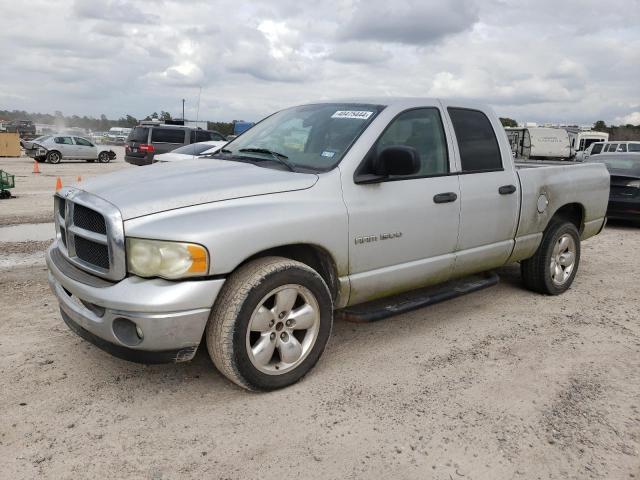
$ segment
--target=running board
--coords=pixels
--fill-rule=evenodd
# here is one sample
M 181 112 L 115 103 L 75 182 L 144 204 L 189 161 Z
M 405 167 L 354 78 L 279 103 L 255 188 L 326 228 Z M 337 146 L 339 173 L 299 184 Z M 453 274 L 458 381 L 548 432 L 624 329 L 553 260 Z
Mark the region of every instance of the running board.
M 492 271 L 484 274 L 473 275 L 438 285 L 415 290 L 397 295 L 345 308 L 336 312 L 338 317 L 344 320 L 357 323 L 366 323 L 381 320 L 399 314 L 408 312 L 461 296 L 496 285 L 499 281 L 498 275 Z

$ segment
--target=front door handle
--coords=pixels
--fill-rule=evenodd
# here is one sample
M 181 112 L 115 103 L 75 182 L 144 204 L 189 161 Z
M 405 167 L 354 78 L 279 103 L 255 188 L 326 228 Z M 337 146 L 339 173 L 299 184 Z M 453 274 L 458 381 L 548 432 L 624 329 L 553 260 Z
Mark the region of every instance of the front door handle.
M 512 194 L 512 193 L 516 192 L 516 187 L 513 185 L 505 185 L 500 187 L 499 188 L 499 193 L 502 195 Z
M 454 202 L 457 198 L 457 194 L 453 192 L 446 192 L 448 193 L 443 193 L 437 194 L 433 197 L 433 201 L 436 203 L 443 203 Z

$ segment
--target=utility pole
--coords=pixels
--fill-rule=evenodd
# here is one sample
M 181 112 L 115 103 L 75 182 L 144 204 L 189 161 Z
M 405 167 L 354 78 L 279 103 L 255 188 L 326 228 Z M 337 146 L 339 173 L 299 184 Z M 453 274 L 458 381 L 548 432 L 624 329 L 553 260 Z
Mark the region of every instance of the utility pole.
M 185 118 L 185 100 L 183 97 L 182 102 L 182 119 L 184 122 Z

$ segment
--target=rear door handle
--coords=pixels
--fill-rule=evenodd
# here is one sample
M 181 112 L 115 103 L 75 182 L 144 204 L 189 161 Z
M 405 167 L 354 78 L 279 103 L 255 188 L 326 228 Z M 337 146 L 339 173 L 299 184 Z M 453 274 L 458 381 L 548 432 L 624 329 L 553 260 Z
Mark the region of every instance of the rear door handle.
M 436 203 L 443 203 L 454 202 L 457 198 L 457 194 L 453 192 L 446 192 L 448 193 L 443 193 L 437 194 L 433 197 L 433 201 Z
M 499 193 L 502 195 L 512 194 L 512 193 L 516 192 L 516 187 L 513 185 L 505 185 L 500 187 L 499 188 Z

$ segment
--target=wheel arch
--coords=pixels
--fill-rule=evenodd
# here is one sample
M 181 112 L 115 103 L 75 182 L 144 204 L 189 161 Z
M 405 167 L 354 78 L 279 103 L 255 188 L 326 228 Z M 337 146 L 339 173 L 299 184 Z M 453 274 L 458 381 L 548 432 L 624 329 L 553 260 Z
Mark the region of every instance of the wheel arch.
M 568 203 L 558 208 L 551 217 L 545 229 L 545 232 L 556 220 L 567 221 L 574 224 L 581 235 L 584 228 L 585 212 L 584 206 L 580 203 Z
M 268 256 L 277 256 L 301 262 L 316 271 L 323 279 L 327 285 L 334 301 L 338 298 L 339 291 L 338 274 L 336 263 L 332 255 L 324 248 L 318 245 L 303 243 L 296 243 L 274 247 L 258 252 L 252 255 L 239 264 L 235 269 L 253 260 Z

